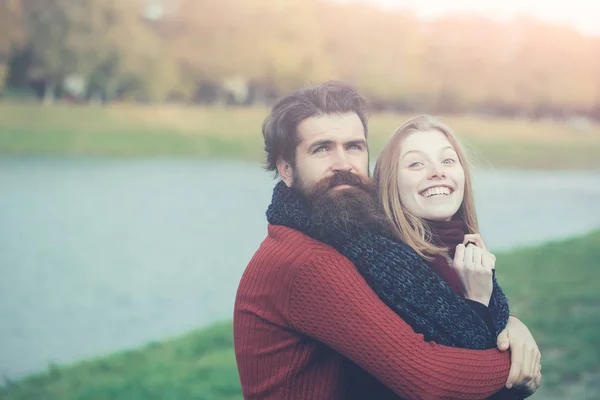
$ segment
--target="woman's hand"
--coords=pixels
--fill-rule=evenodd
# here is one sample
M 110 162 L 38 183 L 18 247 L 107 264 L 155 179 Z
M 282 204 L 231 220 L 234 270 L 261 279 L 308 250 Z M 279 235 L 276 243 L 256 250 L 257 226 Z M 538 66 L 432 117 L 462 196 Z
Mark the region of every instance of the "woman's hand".
M 495 263 L 495 257 L 488 252 L 471 243 L 466 246 L 462 244 L 457 245 L 455 254 L 452 266 L 456 271 L 462 283 L 465 298 L 476 301 L 488 306 L 489 304 L 493 289 L 492 273 Z
M 502 351 L 510 349 L 511 355 L 511 366 L 509 376 L 506 383 L 506 388 L 516 387 L 521 388 L 530 395 L 540 387 L 542 377 L 541 372 L 541 355 L 536 342 L 528 328 L 518 319 L 510 315 L 506 328 L 500 334 L 497 339 L 498 348 Z
M 487 252 L 489 250 L 488 249 L 481 235 L 479 234 L 465 234 L 464 238 L 463 243 L 466 246 L 469 242 L 473 243 L 478 247 L 483 250 Z
M 486 267 L 493 269 L 495 269 L 496 258 L 494 254 L 490 253 L 484 241 L 480 234 L 466 234 L 463 243 L 465 246 L 469 243 L 474 243 L 476 247 L 480 248 L 483 252 L 482 259 L 482 264 Z
M 469 243 L 473 243 L 483 251 L 482 262 L 484 267 L 489 267 L 492 269 L 496 268 L 496 256 L 491 253 L 490 252 L 484 242 L 483 239 L 479 233 L 470 233 L 465 236 L 465 240 L 462 241 L 465 246 Z

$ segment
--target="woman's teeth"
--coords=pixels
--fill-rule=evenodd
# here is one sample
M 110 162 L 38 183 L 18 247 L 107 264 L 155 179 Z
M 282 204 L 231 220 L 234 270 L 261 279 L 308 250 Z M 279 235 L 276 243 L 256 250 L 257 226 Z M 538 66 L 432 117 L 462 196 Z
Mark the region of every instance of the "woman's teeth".
M 429 198 L 434 196 L 445 195 L 449 195 L 451 194 L 451 190 L 447 187 L 443 187 L 439 186 L 441 187 L 434 187 L 429 189 L 425 191 L 421 194 L 423 197 Z

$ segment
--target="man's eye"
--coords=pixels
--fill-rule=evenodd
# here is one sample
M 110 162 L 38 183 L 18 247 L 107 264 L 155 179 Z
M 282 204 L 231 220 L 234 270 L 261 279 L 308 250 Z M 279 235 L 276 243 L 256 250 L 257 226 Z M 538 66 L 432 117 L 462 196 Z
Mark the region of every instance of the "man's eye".
M 351 150 L 362 150 L 362 146 L 358 144 L 354 144 L 347 147 Z
M 322 152 L 327 150 L 327 146 L 319 146 L 321 147 L 316 148 L 313 153 L 315 153 Z

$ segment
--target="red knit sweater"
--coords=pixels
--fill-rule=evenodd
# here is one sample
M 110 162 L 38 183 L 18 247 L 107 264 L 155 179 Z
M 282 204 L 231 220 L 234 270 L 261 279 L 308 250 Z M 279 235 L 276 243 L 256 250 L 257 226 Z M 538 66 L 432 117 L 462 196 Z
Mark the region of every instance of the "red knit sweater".
M 268 235 L 250 262 L 240 282 L 234 307 L 234 337 L 235 351 L 244 399 L 281 400 L 295 399 L 318 400 L 346 399 L 350 396 L 346 391 L 351 374 L 347 372 L 348 358 L 404 399 L 481 399 L 491 395 L 502 388 L 508 377 L 510 362 L 509 353 L 496 350 L 469 350 L 442 346 L 432 342 L 427 342 L 377 297 L 349 260 L 327 245 L 289 228 L 269 225 Z

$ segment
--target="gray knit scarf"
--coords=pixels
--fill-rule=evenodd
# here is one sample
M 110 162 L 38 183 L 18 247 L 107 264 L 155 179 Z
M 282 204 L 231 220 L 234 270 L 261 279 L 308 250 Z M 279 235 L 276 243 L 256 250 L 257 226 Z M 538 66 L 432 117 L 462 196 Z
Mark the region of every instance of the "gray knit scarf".
M 288 188 L 282 181 L 274 187 L 272 202 L 267 211 L 267 219 L 270 224 L 287 226 L 328 244 L 350 260 L 381 300 L 396 313 L 418 333 L 422 333 L 427 341 L 433 341 L 443 345 L 471 349 L 487 349 L 496 347 L 496 338 L 490 332 L 484 321 L 475 314 L 465 300 L 451 289 L 412 248 L 379 232 L 372 231 L 367 227 L 358 227 L 350 234 L 327 231 L 311 222 L 309 208 L 294 189 Z M 498 333 L 505 328 L 509 315 L 509 308 L 507 300 L 494 277 L 493 287 L 494 307 L 490 308 Z

